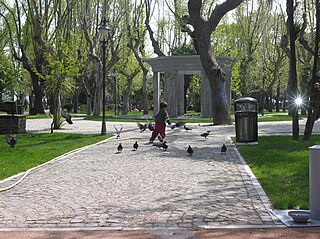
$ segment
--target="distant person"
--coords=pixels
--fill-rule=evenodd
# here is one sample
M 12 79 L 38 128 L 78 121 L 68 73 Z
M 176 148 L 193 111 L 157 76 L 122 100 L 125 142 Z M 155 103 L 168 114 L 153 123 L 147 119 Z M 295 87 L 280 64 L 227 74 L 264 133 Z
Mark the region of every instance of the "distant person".
M 151 138 L 149 139 L 149 143 L 153 143 L 159 133 L 163 141 L 166 135 L 165 132 L 166 121 L 170 126 L 171 124 L 167 110 L 168 104 L 164 101 L 163 100 L 160 104 L 160 109 L 156 114 L 154 120 L 155 120 L 155 124 L 154 129 L 152 132 Z

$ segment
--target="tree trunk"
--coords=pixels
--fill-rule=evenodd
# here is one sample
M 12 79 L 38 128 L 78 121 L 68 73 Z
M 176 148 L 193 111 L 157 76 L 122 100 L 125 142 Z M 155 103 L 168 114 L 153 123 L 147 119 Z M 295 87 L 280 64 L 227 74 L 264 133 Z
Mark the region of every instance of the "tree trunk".
M 96 73 L 95 82 L 95 93 L 94 97 L 93 114 L 95 116 L 100 116 L 102 101 L 102 74 L 103 76 L 102 68 L 100 63 L 96 58 L 94 61 L 94 68 Z M 107 77 L 106 78 L 107 80 Z
M 92 101 L 90 96 L 88 95 L 86 96 L 87 102 L 87 115 L 91 115 L 92 113 Z
M 132 79 L 130 75 L 130 79 L 129 77 L 127 84 L 128 82 L 127 88 L 124 93 L 123 96 L 123 102 L 122 115 L 127 115 L 128 113 L 129 105 L 129 101 L 131 94 L 132 90 L 132 86 L 133 78 Z
M 232 120 L 229 114 L 228 109 L 226 91 L 224 86 L 226 78 L 225 74 L 221 68 L 218 64 L 212 52 L 211 47 L 209 43 L 210 39 L 210 34 L 207 39 L 202 39 L 198 37 L 199 45 L 200 45 L 199 50 L 201 62 L 205 72 L 209 81 L 210 88 L 211 92 L 212 110 L 213 122 L 215 125 L 226 124 L 231 124 Z
M 312 82 L 314 83 L 310 92 L 314 92 L 313 96 L 310 99 L 309 105 L 311 106 L 308 110 L 308 116 L 305 128 L 304 136 L 304 140 L 310 140 L 311 135 L 313 130 L 314 124 L 318 116 L 319 109 L 320 105 L 320 93 L 319 89 L 315 89 L 314 85 L 315 83 L 319 83 L 317 79 L 318 63 L 318 59 L 319 55 L 318 53 L 319 49 L 320 37 L 320 1 L 318 0 L 316 2 L 316 33 L 315 42 L 314 61 L 312 75 Z
M 295 99 L 297 96 L 298 91 L 297 88 L 297 82 L 296 61 L 295 42 L 296 38 L 294 30 L 294 0 L 288 0 L 287 3 L 287 9 L 288 21 L 287 19 L 290 42 L 290 54 L 289 58 L 290 64 L 289 74 L 288 91 L 288 95 L 289 111 L 291 108 L 291 112 L 293 116 L 292 119 L 292 136 L 293 140 L 298 140 L 299 138 L 299 133 L 298 110 L 296 105 L 295 107 Z
M 273 93 L 271 88 L 271 91 L 268 92 L 268 100 L 269 98 L 268 107 L 268 112 L 272 112 L 273 110 Z
M 53 124 L 53 129 L 59 129 L 61 126 L 61 102 L 60 93 L 60 89 L 57 89 L 55 93 L 54 91 L 53 98 L 53 120 L 54 126 Z
M 280 112 L 280 84 L 279 86 L 280 82 L 279 80 L 278 83 L 276 97 L 276 112 Z
M 42 87 L 40 85 L 39 81 L 39 77 L 33 72 L 32 71 L 31 76 L 33 89 L 35 97 L 34 102 L 33 109 L 34 107 L 34 112 L 37 114 L 45 114 L 44 108 L 43 106 L 42 99 L 44 95 Z
M 78 113 L 79 105 L 79 93 L 80 93 L 79 89 L 80 85 L 80 81 L 77 76 L 76 81 L 76 88 L 73 95 L 73 111 L 74 113 Z
M 147 73 L 148 71 L 144 69 L 143 70 L 143 77 L 142 81 L 143 85 L 142 91 L 143 95 L 143 114 L 146 115 L 148 114 L 148 110 L 149 104 L 147 92 Z
M 225 74 L 217 62 L 212 51 L 211 42 L 211 33 L 214 31 L 225 14 L 239 6 L 244 0 L 227 0 L 221 4 L 217 4 L 211 13 L 209 18 L 206 22 L 202 16 L 202 0 L 188 0 L 188 9 L 190 17 L 190 21 L 193 26 L 199 49 L 199 53 L 202 65 L 207 76 L 209 83 L 211 92 L 213 123 L 217 125 L 222 124 L 231 124 L 232 122 L 231 117 L 228 111 L 227 98 L 226 91 L 224 85 L 226 78 Z

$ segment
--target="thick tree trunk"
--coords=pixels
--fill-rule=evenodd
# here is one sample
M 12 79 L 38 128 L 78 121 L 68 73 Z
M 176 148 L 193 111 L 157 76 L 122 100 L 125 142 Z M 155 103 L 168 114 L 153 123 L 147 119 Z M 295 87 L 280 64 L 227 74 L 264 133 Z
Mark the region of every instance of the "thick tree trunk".
M 44 108 L 43 106 L 42 99 L 44 95 L 42 87 L 40 86 L 39 79 L 38 75 L 36 74 L 32 71 L 30 72 L 29 70 L 30 73 L 32 82 L 33 90 L 35 96 L 33 104 L 34 112 L 36 114 L 45 114 Z
M 207 39 L 200 39 L 198 36 L 199 46 L 200 44 L 199 50 L 201 62 L 205 72 L 209 81 L 210 88 L 211 92 L 212 110 L 213 122 L 215 125 L 226 124 L 232 124 L 232 120 L 230 115 L 228 111 L 227 98 L 226 94 L 225 85 L 226 76 L 214 57 L 209 43 L 210 37 Z
M 129 100 L 129 95 L 126 91 L 123 96 L 123 104 L 122 111 L 122 115 L 126 115 L 128 114 Z
M 231 124 L 232 122 L 228 109 L 226 91 L 224 86 L 226 78 L 225 74 L 217 62 L 211 48 L 211 35 L 218 25 L 223 16 L 240 5 L 244 0 L 227 0 L 222 3 L 215 6 L 214 10 L 210 14 L 210 18 L 206 21 L 202 16 L 202 0 L 188 0 L 188 7 L 190 18 L 190 22 L 193 26 L 198 45 L 199 53 L 202 65 L 209 81 L 212 100 L 212 106 L 213 120 L 214 124 Z

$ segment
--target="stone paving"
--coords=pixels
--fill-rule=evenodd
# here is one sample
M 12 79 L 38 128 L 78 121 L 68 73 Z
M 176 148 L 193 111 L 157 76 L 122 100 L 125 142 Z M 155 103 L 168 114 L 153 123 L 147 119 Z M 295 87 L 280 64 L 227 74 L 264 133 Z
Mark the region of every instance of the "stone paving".
M 167 130 L 168 151 L 164 151 L 147 143 L 151 131 L 140 133 L 135 123 L 107 123 L 108 132 L 114 132 L 113 125 L 125 128 L 119 139 L 114 138 L 85 148 L 53 161 L 30 172 L 21 183 L 11 189 L 0 193 L 0 228 L 95 228 L 118 229 L 165 228 L 189 228 L 260 227 L 273 227 L 281 225 L 268 210 L 272 207 L 259 184 L 231 142 L 230 136 L 233 132 L 231 127 L 201 126 L 194 124 L 189 125 L 194 130 L 187 132 L 182 128 Z M 99 133 L 101 123 L 76 120 L 74 125 L 66 126 L 64 132 L 75 131 L 80 128 L 86 133 Z M 48 132 L 47 121 L 43 120 L 32 124 L 27 121 L 28 132 L 37 129 Z M 226 156 L 220 153 L 221 144 L 226 142 L 228 149 Z M 189 157 L 186 151 L 189 144 L 194 148 L 194 154 Z M 212 131 L 206 140 L 199 135 L 207 130 Z M 117 153 L 116 148 L 120 142 L 124 148 L 122 153 Z M 139 144 L 138 151 L 133 151 L 132 145 L 136 140 Z M 0 187 L 17 179 L 13 178 L 1 183 Z

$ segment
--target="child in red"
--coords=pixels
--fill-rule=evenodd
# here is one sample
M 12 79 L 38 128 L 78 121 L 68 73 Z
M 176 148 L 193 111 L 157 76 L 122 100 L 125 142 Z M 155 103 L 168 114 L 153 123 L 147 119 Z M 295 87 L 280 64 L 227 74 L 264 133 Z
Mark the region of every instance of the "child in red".
M 152 143 L 158 135 L 159 133 L 162 139 L 164 139 L 166 135 L 165 132 L 166 121 L 169 125 L 171 124 L 168 113 L 166 110 L 168 105 L 167 104 L 164 100 L 160 104 L 160 109 L 155 116 L 155 126 L 150 139 L 149 142 Z

